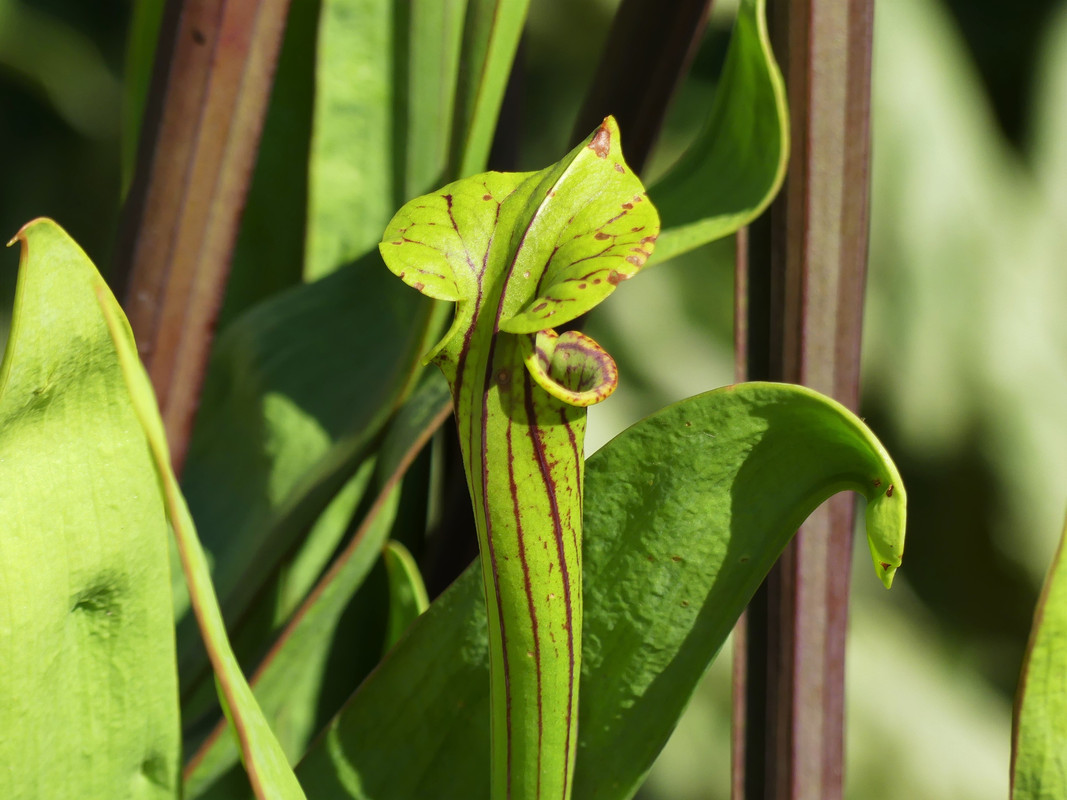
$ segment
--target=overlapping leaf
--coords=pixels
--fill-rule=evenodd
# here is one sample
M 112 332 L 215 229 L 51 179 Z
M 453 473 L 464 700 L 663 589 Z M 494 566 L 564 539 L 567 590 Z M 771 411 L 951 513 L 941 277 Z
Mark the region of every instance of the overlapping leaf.
M 358 599 L 353 599 L 381 551 L 396 516 L 401 475 L 449 410 L 448 392 L 443 380 L 435 372 L 409 400 L 391 423 L 378 458 L 379 491 L 357 531 L 290 620 L 250 680 L 257 699 L 278 734 L 284 749 L 295 762 L 311 739 L 381 655 L 381 640 L 353 635 L 364 633 Z M 221 775 L 236 766 L 238 754 L 233 741 L 227 737 L 223 721 L 189 762 L 185 788 L 188 796 L 224 797 L 230 779 L 216 785 Z M 331 682 L 329 673 L 337 671 L 337 659 L 342 659 L 344 673 L 341 680 Z M 355 607 L 357 618 L 355 622 L 343 620 Z M 353 651 L 363 657 L 351 658 Z
M 118 306 L 84 252 L 51 220 L 36 220 L 19 231 L 22 257 L 12 328 L 0 374 L 0 654 L 0 787 L 7 798 L 98 797 L 179 798 L 180 737 L 165 517 L 159 487 L 95 292 L 114 310 Z
M 804 518 L 825 498 L 840 490 L 855 490 L 868 497 L 868 534 L 875 546 L 878 575 L 888 581 L 900 558 L 906 500 L 898 474 L 872 433 L 845 408 L 804 388 L 771 384 L 748 384 L 719 390 L 676 404 L 632 427 L 592 457 L 587 464 L 584 551 L 585 619 L 578 758 L 573 797 L 615 800 L 632 797 L 700 679 L 756 587 Z M 445 785 L 458 796 L 477 798 L 487 796 L 488 722 L 486 621 L 478 564 L 474 566 L 418 619 L 408 634 L 365 683 L 297 769 L 315 798 L 403 798 L 429 796 Z M 895 554 L 887 570 L 881 563 L 889 552 Z
M 222 615 L 212 583 L 208 563 L 170 462 L 163 422 L 154 398 L 149 378 L 137 354 L 137 347 L 128 322 L 106 288 L 100 286 L 97 291 L 104 317 L 117 353 L 129 398 L 148 445 L 169 519 L 176 539 L 192 607 L 214 669 L 220 700 L 239 743 L 244 763 L 256 797 L 260 799 L 304 800 L 304 795 L 282 750 L 247 683 L 228 640 Z

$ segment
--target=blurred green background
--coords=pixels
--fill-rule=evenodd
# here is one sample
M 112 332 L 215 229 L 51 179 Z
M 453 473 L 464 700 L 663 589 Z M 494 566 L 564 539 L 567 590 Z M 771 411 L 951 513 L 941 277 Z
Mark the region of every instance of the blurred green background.
M 865 547 L 856 547 L 849 671 L 849 798 L 1001 798 L 1007 797 L 1011 702 L 1035 598 L 1061 529 L 1067 488 L 1067 164 L 1067 1 L 1020 0 L 1009 8 L 994 0 L 879 0 L 876 13 L 872 223 L 863 414 L 893 454 L 909 486 L 911 509 L 906 559 L 893 591 L 886 594 L 870 573 Z M 9 235 L 38 214 L 57 218 L 106 272 L 119 208 L 119 138 L 125 32 L 132 5 L 129 0 L 0 0 L 0 144 L 4 157 L 0 228 Z M 591 413 L 589 447 L 596 448 L 628 423 L 671 401 L 731 381 L 732 242 L 722 242 L 640 276 L 599 311 L 590 332 L 618 358 L 623 383 L 613 399 Z M 524 50 L 522 168 L 539 168 L 562 153 L 615 4 L 610 0 L 539 0 L 533 4 Z M 710 800 L 729 797 L 729 659 L 718 659 L 640 796 L 646 800 Z M 715 8 L 705 45 L 675 103 L 647 177 L 655 178 L 684 147 L 714 90 L 735 3 L 721 0 Z M 12 251 L 0 273 L 0 331 L 7 325 L 17 257 Z

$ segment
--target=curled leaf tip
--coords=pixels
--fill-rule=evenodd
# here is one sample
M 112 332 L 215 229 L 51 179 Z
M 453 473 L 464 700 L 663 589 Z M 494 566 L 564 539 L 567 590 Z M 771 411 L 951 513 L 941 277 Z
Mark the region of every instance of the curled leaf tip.
M 585 407 L 601 402 L 614 392 L 618 381 L 617 367 L 612 357 L 593 339 L 578 331 L 568 331 L 561 335 L 552 330 L 544 330 L 535 334 L 523 336 L 521 340 L 526 367 L 537 384 L 552 396 L 570 405 Z
M 52 219 L 45 217 L 37 217 L 24 224 L 12 238 L 8 241 L 7 246 L 9 247 L 13 245 L 18 241 L 26 242 L 26 235 L 30 228 L 34 227 L 40 224 L 47 224 L 58 228 L 59 226 Z
M 876 479 L 872 482 L 875 488 L 874 496 L 868 503 L 866 516 L 869 547 L 878 576 L 887 589 L 891 587 L 895 574 L 902 562 L 905 532 L 906 498 L 903 486 L 898 480 L 889 482 L 885 490 L 881 492 L 882 480 Z

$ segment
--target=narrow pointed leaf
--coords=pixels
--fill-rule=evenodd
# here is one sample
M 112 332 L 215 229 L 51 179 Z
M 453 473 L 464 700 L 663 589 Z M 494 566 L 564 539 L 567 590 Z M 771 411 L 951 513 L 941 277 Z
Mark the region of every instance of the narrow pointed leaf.
M 485 169 L 507 83 L 529 7 L 529 0 L 468 0 L 456 102 L 455 123 L 449 172 L 456 177 L 465 177 Z
M 118 307 L 87 256 L 53 221 L 41 219 L 28 224 L 17 235 L 22 254 L 11 332 L 0 373 L 0 705 L 0 784 L 5 798 L 120 797 L 164 799 L 179 797 L 180 735 L 165 515 L 155 475 L 95 293 L 99 290 L 113 309 Z
M 1029 647 L 1019 684 L 1012 735 L 1011 800 L 1050 800 L 1067 796 L 1067 693 L 1064 689 L 1067 684 L 1067 559 L 1063 543 L 1067 538 L 1066 528 L 1049 571 L 1035 612 Z
M 386 649 L 392 648 L 414 620 L 428 608 L 429 601 L 426 589 L 417 565 L 410 552 L 399 542 L 392 540 L 386 544 L 383 554 L 389 578 L 390 594 L 389 620 L 387 625 L 386 642 Z
M 788 159 L 789 133 L 784 83 L 770 47 L 765 15 L 766 0 L 742 0 L 718 89 L 707 123 L 695 142 L 666 176 L 651 188 L 649 194 L 660 211 L 664 227 L 652 261 L 659 262 L 733 233 L 757 217 L 768 205 L 782 184 Z
M 632 797 L 707 668 L 764 575 L 805 517 L 828 496 L 846 489 L 866 496 L 868 537 L 878 577 L 888 584 L 901 558 L 906 500 L 899 475 L 881 445 L 859 419 L 833 401 L 804 388 L 777 384 L 746 384 L 714 391 L 671 406 L 632 427 L 592 456 L 587 464 L 584 546 L 585 610 L 578 755 L 573 797 L 581 799 L 618 800 Z M 487 798 L 485 774 L 488 765 L 486 616 L 478 564 L 473 566 L 415 622 L 411 630 L 360 689 L 297 769 L 315 798 L 406 798 L 432 795 L 434 787 L 449 786 L 458 797 Z
M 121 364 L 129 395 L 149 446 L 188 584 L 191 603 L 214 669 L 221 701 L 240 745 L 243 760 L 256 797 L 303 800 L 304 795 L 239 666 L 230 645 L 211 579 L 208 563 L 170 463 L 163 423 L 156 405 L 149 378 L 137 355 L 136 345 L 129 324 L 105 287 L 96 290 Z

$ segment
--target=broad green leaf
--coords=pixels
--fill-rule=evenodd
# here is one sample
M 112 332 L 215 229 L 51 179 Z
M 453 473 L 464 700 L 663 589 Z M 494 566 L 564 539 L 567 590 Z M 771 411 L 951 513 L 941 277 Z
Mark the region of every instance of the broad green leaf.
M 644 265 L 659 231 L 659 220 L 638 178 L 626 167 L 616 123 L 610 116 L 583 142 L 554 165 L 535 173 L 486 173 L 457 181 L 404 205 L 388 225 L 380 249 L 388 267 L 403 280 L 432 297 L 457 300 L 454 325 L 431 353 L 451 387 L 467 482 L 471 493 L 488 602 L 493 745 L 492 796 L 501 800 L 570 796 L 576 740 L 577 695 L 581 653 L 581 525 L 585 408 L 606 398 L 614 390 L 618 376 L 613 359 L 590 338 L 574 330 L 559 335 L 552 329 L 588 311 Z
M 11 332 L 0 373 L 0 751 L 0 793 L 6 798 L 179 798 L 180 734 L 165 516 L 158 484 L 95 293 L 111 310 L 119 308 L 85 253 L 52 221 L 39 218 L 16 234 L 22 254 Z
M 742 0 L 718 89 L 707 123 L 695 142 L 672 169 L 648 191 L 662 218 L 664 227 L 651 262 L 656 263 L 733 233 L 756 218 L 774 198 L 784 178 L 788 158 L 789 132 L 785 86 L 771 50 L 765 15 L 766 0 Z
M 214 580 L 227 620 L 238 620 L 249 610 L 282 561 L 363 462 L 381 428 L 413 384 L 418 356 L 425 350 L 431 307 L 411 292 L 390 298 L 387 285 L 392 279 L 374 254 L 315 283 L 295 288 L 255 307 L 231 326 L 218 342 L 183 480 L 183 488 L 215 567 Z M 204 663 L 190 619 L 178 624 L 183 688 L 202 675 Z M 303 597 L 304 591 L 285 590 L 285 596 Z M 278 619 L 286 619 L 292 607 L 278 610 Z
M 295 761 L 305 750 L 309 740 L 357 686 L 364 673 L 353 666 L 352 658 L 344 658 L 348 681 L 333 686 L 327 676 L 332 662 L 338 662 L 340 650 L 373 650 L 372 657 L 359 660 L 371 666 L 380 657 L 381 640 L 360 638 L 360 619 L 353 625 L 343 619 L 385 543 L 397 512 L 398 483 L 406 468 L 448 412 L 448 389 L 440 379 L 426 381 L 393 419 L 379 455 L 380 492 L 349 544 L 345 547 L 286 626 L 250 681 L 254 692 L 290 758 Z M 231 780 L 219 778 L 237 763 L 237 751 L 221 724 L 193 757 L 187 769 L 185 790 L 188 796 L 224 797 Z
M 389 617 L 386 636 L 386 649 L 392 648 L 414 620 L 429 607 L 429 601 L 426 589 L 416 563 L 407 548 L 397 541 L 392 540 L 386 543 L 383 555 L 389 577 L 390 593 Z
M 138 356 L 136 344 L 128 322 L 106 288 L 101 285 L 97 292 L 125 380 L 129 398 L 148 444 L 170 522 L 176 538 L 193 610 L 205 641 L 215 674 L 220 700 L 239 742 L 243 760 L 256 798 L 303 800 L 304 794 L 280 746 L 264 716 L 242 672 L 228 640 L 220 608 L 211 581 L 209 566 L 190 514 L 172 469 L 163 425 L 148 376 Z
M 1063 543 L 1067 538 L 1066 528 L 1048 574 L 1035 612 L 1029 647 L 1019 684 L 1012 738 L 1011 800 L 1053 800 L 1067 796 L 1067 658 L 1067 560 Z
M 578 754 L 573 797 L 614 800 L 632 797 L 704 672 L 767 571 L 802 521 L 818 504 L 839 490 L 855 490 L 867 497 L 867 530 L 879 578 L 888 584 L 901 556 L 906 499 L 898 474 L 881 445 L 860 420 L 837 403 L 802 387 L 774 384 L 744 384 L 710 392 L 669 407 L 630 428 L 591 457 L 587 465 L 584 546 L 585 619 Z M 445 785 L 458 797 L 487 797 L 488 725 L 486 616 L 478 565 L 474 565 L 414 623 L 413 627 L 359 690 L 297 769 L 315 798 L 404 798 L 429 796 Z

